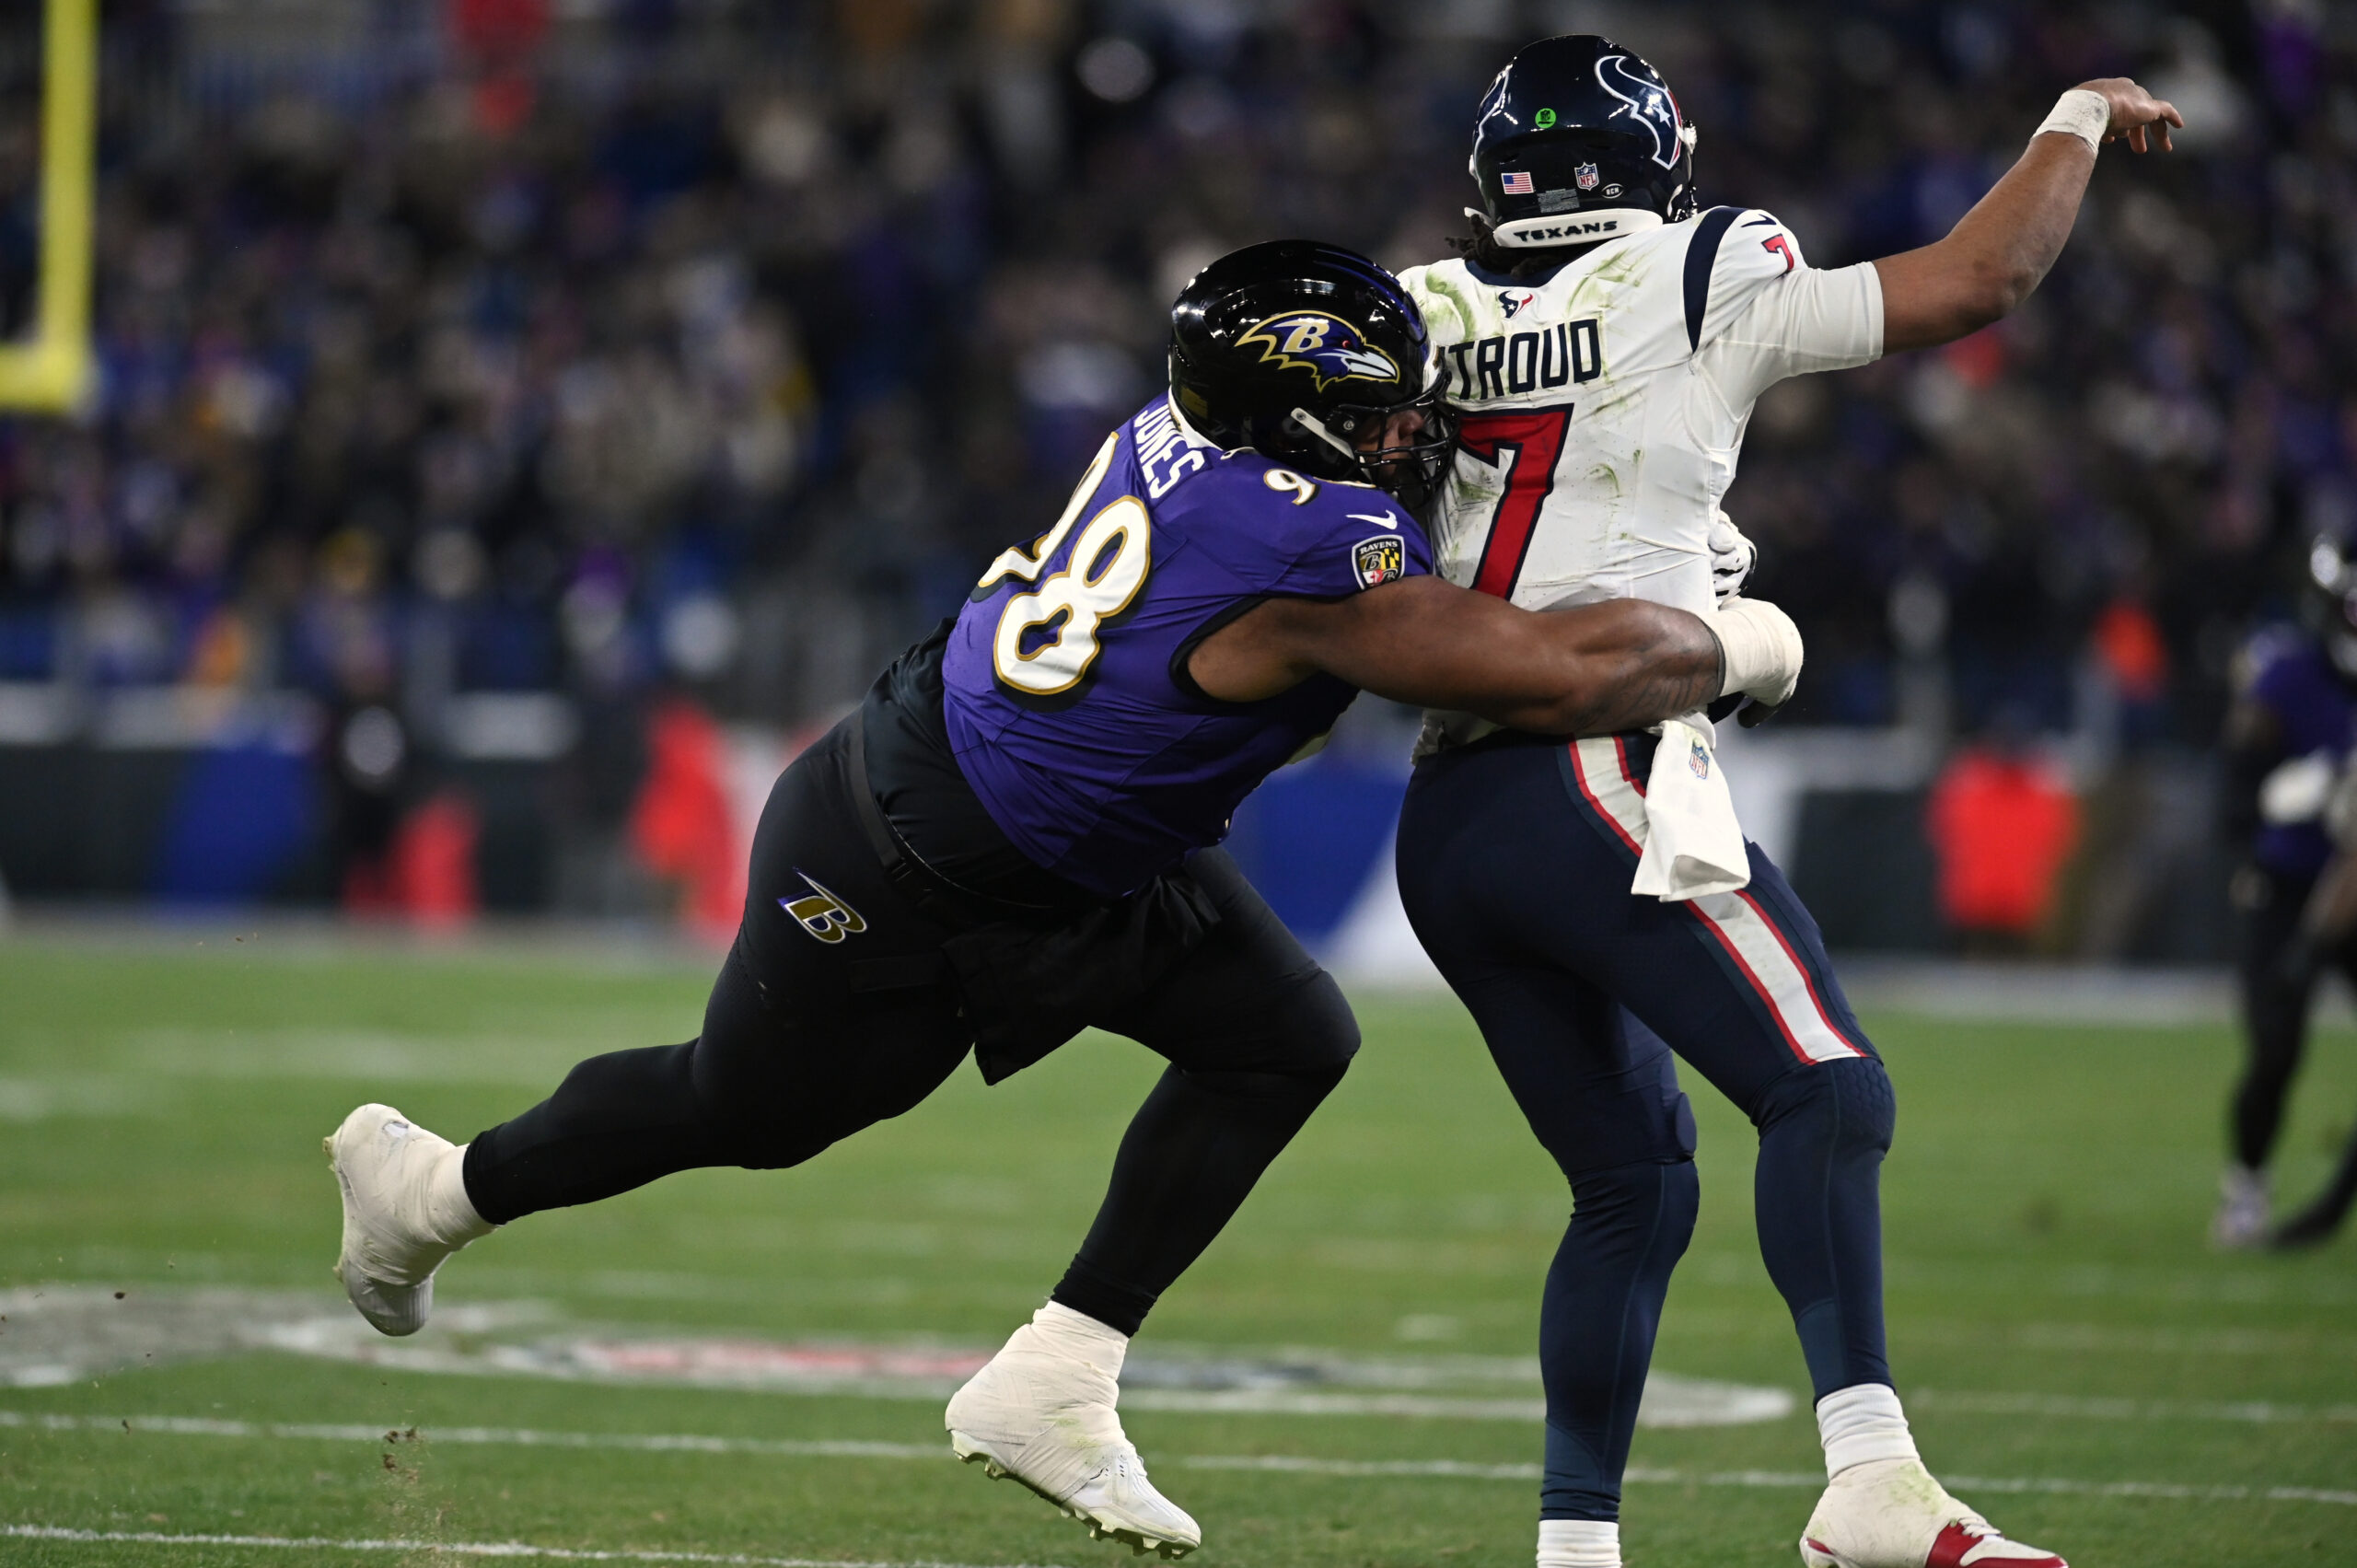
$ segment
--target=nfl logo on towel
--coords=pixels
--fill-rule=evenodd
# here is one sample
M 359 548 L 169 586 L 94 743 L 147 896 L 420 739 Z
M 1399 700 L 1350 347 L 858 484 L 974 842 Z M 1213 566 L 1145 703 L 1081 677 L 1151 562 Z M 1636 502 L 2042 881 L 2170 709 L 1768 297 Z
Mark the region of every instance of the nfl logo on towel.
M 1596 165 L 1591 162 L 1578 166 L 1574 171 L 1577 187 L 1584 192 L 1594 191 L 1601 181 Z
M 1689 765 L 1698 778 L 1708 779 L 1710 771 L 1710 757 L 1701 740 L 1697 738 L 1691 744 Z
M 1536 193 L 1532 177 L 1528 172 L 1501 171 L 1502 193 L 1505 195 L 1528 195 Z

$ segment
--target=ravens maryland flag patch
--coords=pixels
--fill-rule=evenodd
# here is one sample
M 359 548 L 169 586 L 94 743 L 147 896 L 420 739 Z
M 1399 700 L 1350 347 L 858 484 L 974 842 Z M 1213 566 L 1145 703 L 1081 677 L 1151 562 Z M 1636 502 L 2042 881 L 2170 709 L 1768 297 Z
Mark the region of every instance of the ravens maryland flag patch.
M 1352 547 L 1353 574 L 1363 589 L 1401 578 L 1405 574 L 1405 551 L 1402 540 L 1398 535 L 1382 535 L 1363 540 Z

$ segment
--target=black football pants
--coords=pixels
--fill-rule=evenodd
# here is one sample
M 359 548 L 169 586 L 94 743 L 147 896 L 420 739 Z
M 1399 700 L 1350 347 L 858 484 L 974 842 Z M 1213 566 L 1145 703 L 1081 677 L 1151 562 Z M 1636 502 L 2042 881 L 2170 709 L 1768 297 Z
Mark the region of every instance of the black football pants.
M 2236 888 L 2243 928 L 2240 978 L 2247 1045 L 2246 1066 L 2231 1104 L 2232 1136 L 2236 1161 L 2254 1170 L 2268 1164 L 2280 1130 L 2290 1088 L 2304 1056 L 2317 969 L 2293 965 L 2290 954 L 2316 878 L 2252 867 Z M 2357 956 L 2345 949 L 2326 957 L 2357 982 Z
M 475 1138 L 464 1166 L 469 1195 L 484 1218 L 502 1224 L 535 1211 L 598 1201 L 678 1170 L 720 1165 L 770 1169 L 797 1165 L 852 1132 L 914 1108 L 967 1057 L 974 1037 L 946 983 L 872 988 L 873 977 L 898 965 L 921 967 L 952 929 L 914 907 L 885 876 L 852 812 L 839 729 L 795 761 L 775 784 L 754 841 L 746 919 L 710 996 L 701 1035 L 685 1044 L 614 1052 L 580 1063 L 547 1100 Z M 1220 850 L 1192 855 L 1189 867 L 1217 906 L 1222 919 L 1168 977 L 1097 1024 L 1151 1048 L 1172 1064 L 1134 1117 L 1118 1154 L 1108 1196 L 1053 1298 L 1128 1333 L 1212 1240 L 1266 1167 L 1342 1075 L 1360 1037 L 1341 993 Z

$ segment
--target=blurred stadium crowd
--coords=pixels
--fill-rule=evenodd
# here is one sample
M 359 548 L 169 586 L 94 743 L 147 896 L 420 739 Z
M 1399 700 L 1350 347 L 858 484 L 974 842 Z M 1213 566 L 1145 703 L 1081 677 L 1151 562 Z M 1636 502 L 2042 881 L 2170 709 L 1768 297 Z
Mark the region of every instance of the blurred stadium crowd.
M 1791 608 L 1812 640 L 1801 720 L 1960 734 L 2100 733 L 2106 752 L 2208 744 L 2242 637 L 2289 600 L 2283 566 L 2310 532 L 2357 528 L 2357 13 L 2314 0 L 2073 6 L 2007 4 L 1516 5 L 1510 0 L 376 0 L 370 5 L 130 0 L 107 6 L 97 392 L 76 419 L 0 421 L 0 683 L 310 692 L 328 714 L 387 713 L 400 734 L 336 763 L 347 791 L 412 797 L 469 693 L 559 693 L 590 774 L 579 809 L 617 819 L 647 764 L 646 715 L 664 702 L 788 728 L 831 717 L 900 645 L 955 605 L 987 555 L 1050 518 L 1095 441 L 1157 384 L 1166 302 L 1197 265 L 1230 246 L 1299 232 L 1367 250 L 1396 268 L 1439 257 L 1463 226 L 1469 110 L 1515 45 L 1552 30 L 1607 30 L 1655 59 L 1699 128 L 1701 199 L 1774 209 L 1827 265 L 1936 238 L 2004 168 L 2062 87 L 2132 73 L 2186 112 L 2177 157 L 2103 159 L 2086 216 L 2052 277 L 2015 318 L 1942 353 L 1783 385 L 1761 405 L 1729 510 L 1767 549 L 1758 589 Z M 9 23 L 0 134 L 0 304 L 19 325 L 30 308 L 37 29 Z

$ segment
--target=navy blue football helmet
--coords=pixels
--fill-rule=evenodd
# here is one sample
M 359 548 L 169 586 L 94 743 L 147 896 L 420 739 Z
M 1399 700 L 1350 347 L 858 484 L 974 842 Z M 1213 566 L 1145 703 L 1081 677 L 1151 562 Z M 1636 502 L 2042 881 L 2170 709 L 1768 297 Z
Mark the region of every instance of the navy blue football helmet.
M 1212 261 L 1189 283 L 1173 306 L 1169 357 L 1170 386 L 1179 412 L 1195 430 L 1225 448 L 1249 447 L 1313 477 L 1378 483 L 1405 498 L 1434 482 L 1453 446 L 1453 431 L 1441 404 L 1437 360 L 1421 313 L 1399 282 L 1378 263 L 1348 250 L 1311 240 L 1278 240 L 1248 247 Z M 1394 413 L 1412 409 L 1424 414 L 1423 429 L 1410 444 L 1361 453 L 1356 444 L 1366 430 L 1382 428 Z
M 1695 210 L 1691 174 L 1694 136 L 1662 75 L 1635 52 L 1597 35 L 1570 35 L 1543 40 L 1522 49 L 1498 75 L 1481 101 L 1469 168 L 1480 189 L 1483 217 L 1496 244 L 1511 250 L 1583 244 L 1691 216 Z

